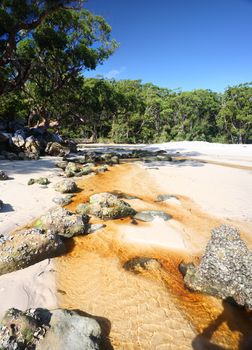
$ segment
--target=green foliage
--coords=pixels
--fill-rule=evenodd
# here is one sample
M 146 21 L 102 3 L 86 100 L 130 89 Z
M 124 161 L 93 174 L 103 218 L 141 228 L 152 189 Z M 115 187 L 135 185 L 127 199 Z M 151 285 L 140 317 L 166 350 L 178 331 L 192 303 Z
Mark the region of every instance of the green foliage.
M 226 137 L 229 142 L 236 143 L 247 143 L 252 141 L 252 83 L 247 83 L 227 88 L 223 96 L 222 107 L 218 115 L 217 120 L 218 125 L 222 133 L 226 133 Z

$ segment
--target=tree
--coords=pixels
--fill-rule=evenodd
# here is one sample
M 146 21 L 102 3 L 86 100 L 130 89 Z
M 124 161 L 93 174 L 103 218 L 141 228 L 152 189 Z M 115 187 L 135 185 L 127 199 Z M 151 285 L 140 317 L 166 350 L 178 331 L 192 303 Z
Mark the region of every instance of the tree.
M 0 94 L 21 88 L 28 79 L 46 87 L 46 94 L 50 89 L 49 79 L 53 85 L 53 90 L 59 89 L 84 68 L 93 69 L 114 51 L 116 44 L 110 37 L 111 28 L 102 17 L 93 15 L 83 8 L 84 0 L 74 1 L 53 0 L 48 1 L 8 0 L 0 0 Z M 48 79 L 47 84 L 42 79 Z
M 228 141 L 234 143 L 247 143 L 252 141 L 252 83 L 246 83 L 235 86 L 227 88 L 223 96 L 222 106 L 217 119 L 218 125 L 221 131 L 226 133 Z

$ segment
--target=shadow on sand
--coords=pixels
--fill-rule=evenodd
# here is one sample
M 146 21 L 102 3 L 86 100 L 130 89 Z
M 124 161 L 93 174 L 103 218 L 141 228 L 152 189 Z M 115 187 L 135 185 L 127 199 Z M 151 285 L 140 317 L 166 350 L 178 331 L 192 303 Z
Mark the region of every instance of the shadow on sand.
M 242 308 L 235 305 L 231 305 L 228 301 L 223 301 L 223 312 L 212 322 L 193 340 L 192 345 L 193 350 L 226 350 L 228 348 L 215 344 L 212 340 L 214 334 L 219 328 L 222 324 L 226 323 L 230 331 L 240 333 L 240 338 L 237 350 L 252 350 L 252 313 L 247 312 Z

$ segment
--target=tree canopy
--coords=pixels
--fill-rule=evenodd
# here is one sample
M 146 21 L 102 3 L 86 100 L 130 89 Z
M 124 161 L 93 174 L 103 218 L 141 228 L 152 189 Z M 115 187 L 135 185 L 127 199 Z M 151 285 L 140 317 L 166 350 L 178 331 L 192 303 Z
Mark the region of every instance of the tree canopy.
M 58 89 L 85 68 L 93 69 L 111 55 L 116 47 L 116 42 L 110 39 L 111 28 L 101 16 L 96 16 L 84 9 L 84 1 L 65 1 L 61 0 L 47 1 L 9 0 L 0 0 L 0 94 L 20 89 L 28 79 L 41 86 L 46 84 L 40 78 L 50 79 L 54 89 Z

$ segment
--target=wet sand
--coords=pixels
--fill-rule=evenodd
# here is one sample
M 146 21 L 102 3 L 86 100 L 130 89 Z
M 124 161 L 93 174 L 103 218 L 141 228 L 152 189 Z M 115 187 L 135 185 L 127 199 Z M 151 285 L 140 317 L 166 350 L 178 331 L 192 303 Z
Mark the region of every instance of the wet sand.
M 98 318 L 104 330 L 104 349 L 142 349 L 147 350 L 158 349 L 250 349 L 252 322 L 251 315 L 230 305 L 208 296 L 190 292 L 184 288 L 183 280 L 178 270 L 178 266 L 181 261 L 198 261 L 203 252 L 212 228 L 222 223 L 229 223 L 239 228 L 248 245 L 252 248 L 252 239 L 249 233 L 252 227 L 251 210 L 247 205 L 251 189 L 249 173 L 241 169 L 230 169 L 210 164 L 203 167 L 195 167 L 190 164 L 186 168 L 174 167 L 166 163 L 165 167 L 160 166 L 160 170 L 155 169 L 156 165 L 147 168 L 140 164 L 125 164 L 111 168 L 109 172 L 95 176 L 90 176 L 78 184 L 84 190 L 75 197 L 68 209 L 74 209 L 77 204 L 87 200 L 91 194 L 107 191 L 121 191 L 140 198 L 127 201 L 137 210 L 163 210 L 172 216 L 171 220 L 161 223 L 159 219 L 151 223 L 140 223 L 133 225 L 129 219 L 106 221 L 106 228 L 88 236 L 75 238 L 71 244 L 69 254 L 56 259 L 57 294 L 59 306 L 80 310 Z M 157 263 L 147 269 L 137 268 L 133 271 L 125 270 L 125 262 L 137 257 L 155 258 Z M 169 194 L 176 195 L 177 201 L 156 202 L 158 194 Z M 230 171 L 238 172 L 234 178 Z

